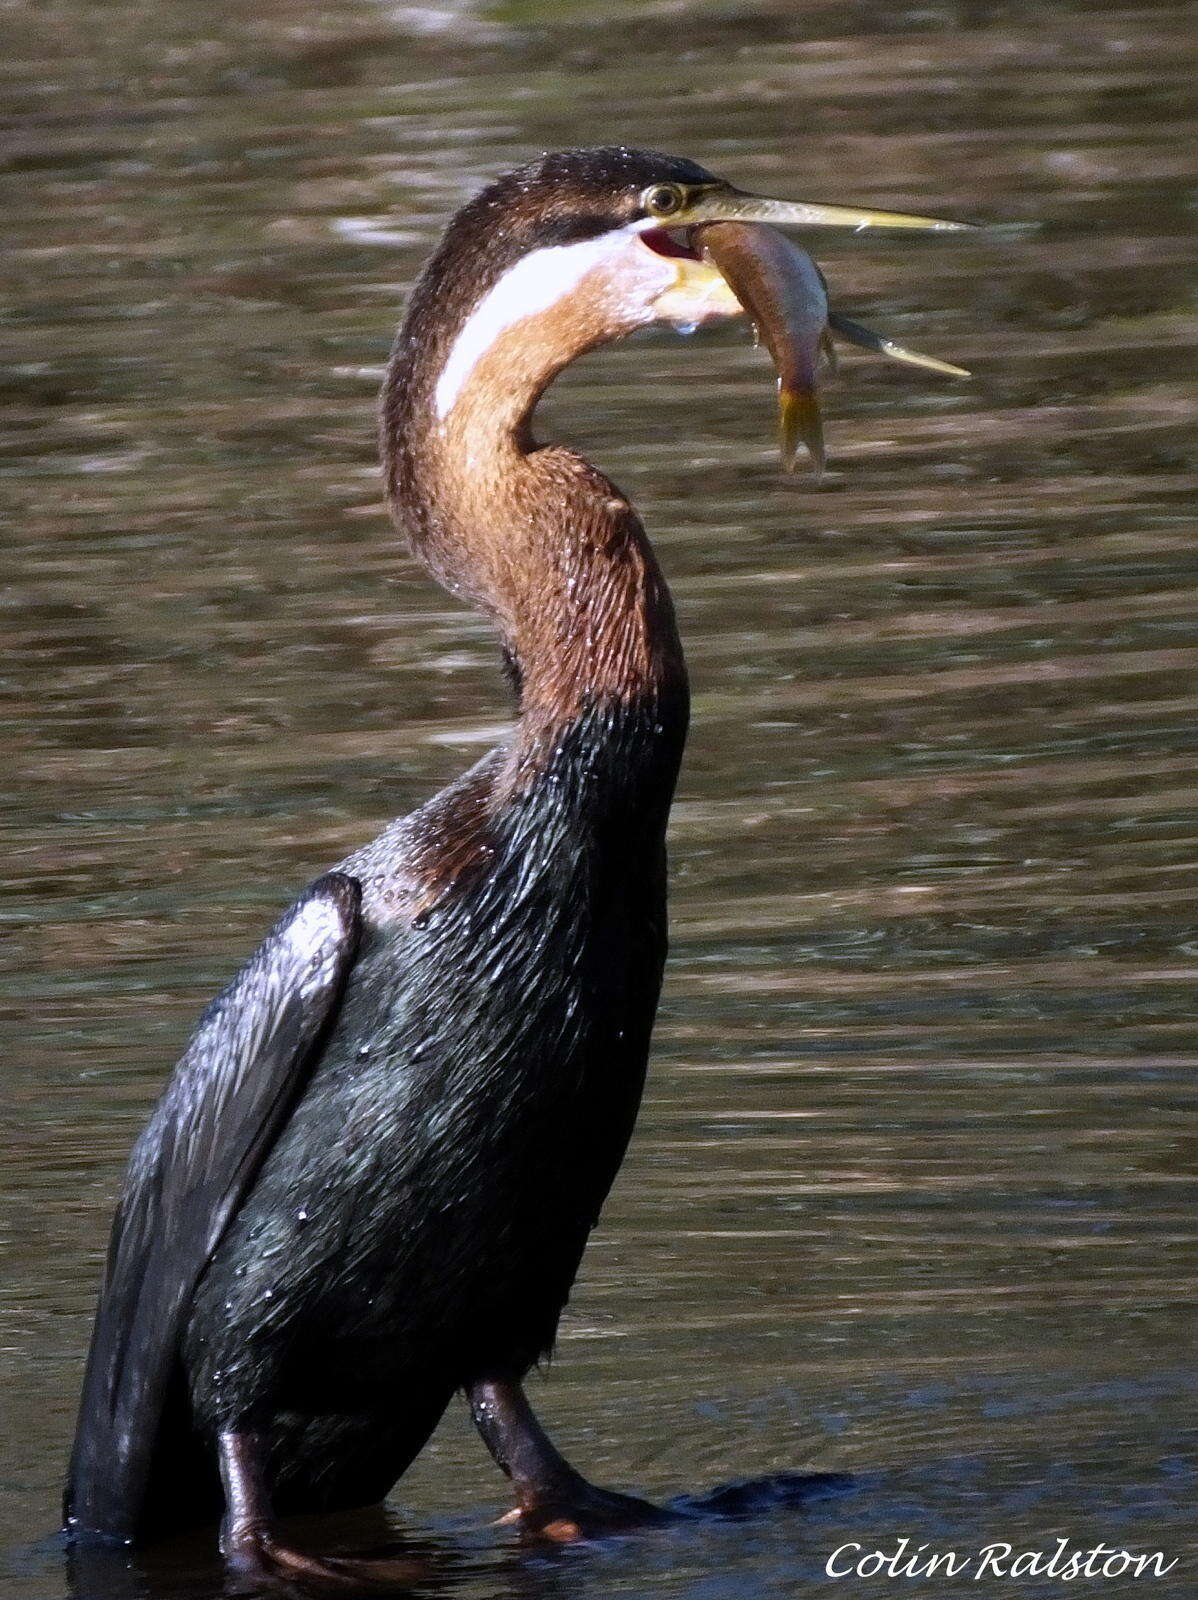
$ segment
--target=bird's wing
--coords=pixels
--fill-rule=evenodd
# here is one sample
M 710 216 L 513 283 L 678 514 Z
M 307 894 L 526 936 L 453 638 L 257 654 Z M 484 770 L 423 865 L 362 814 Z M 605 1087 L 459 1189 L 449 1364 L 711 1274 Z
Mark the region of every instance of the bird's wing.
M 334 871 L 315 881 L 280 920 L 241 971 L 205 1011 L 162 1099 L 134 1149 L 115 1217 L 88 1361 L 66 1499 L 67 1528 L 130 1541 L 139 1530 L 154 1450 L 176 1370 L 180 1328 L 196 1284 L 301 1093 L 338 1004 L 357 943 L 361 889 L 354 878 Z

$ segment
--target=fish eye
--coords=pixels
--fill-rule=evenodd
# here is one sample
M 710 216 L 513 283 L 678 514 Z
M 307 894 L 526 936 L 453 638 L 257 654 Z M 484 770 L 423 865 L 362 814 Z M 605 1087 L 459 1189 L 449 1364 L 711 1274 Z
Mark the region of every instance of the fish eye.
M 656 184 L 646 189 L 642 196 L 642 203 L 646 211 L 653 217 L 664 218 L 679 212 L 685 204 L 686 198 L 685 192 L 680 186 L 673 184 Z

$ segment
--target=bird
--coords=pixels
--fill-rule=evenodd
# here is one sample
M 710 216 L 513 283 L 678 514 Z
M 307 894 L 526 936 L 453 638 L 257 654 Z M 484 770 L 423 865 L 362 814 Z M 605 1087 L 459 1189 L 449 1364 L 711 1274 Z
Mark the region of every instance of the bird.
M 959 228 L 950 221 L 749 195 L 687 159 L 617 146 L 552 152 L 487 184 L 457 212 L 413 288 L 382 384 L 380 442 L 390 513 L 416 556 L 443 587 L 492 621 L 516 706 L 511 736 L 445 789 L 308 885 L 202 1017 L 131 1156 L 117 1206 L 90 1345 L 64 1501 L 66 1533 L 80 1543 L 146 1544 L 203 1519 L 219 1520 L 226 1562 L 264 1582 L 343 1583 L 369 1573 L 369 1562 L 302 1551 L 280 1535 L 279 1517 L 379 1503 L 418 1454 L 459 1390 L 515 1498 L 512 1516 L 530 1537 L 585 1539 L 660 1518 L 660 1507 L 589 1483 L 552 1444 L 523 1391 L 525 1375 L 549 1353 L 587 1242 L 624 1155 L 640 1102 L 666 951 L 666 827 L 688 724 L 688 682 L 670 593 L 630 500 L 577 452 L 535 439 L 532 414 L 547 385 L 576 356 L 654 322 L 689 327 L 748 312 L 778 363 L 784 455 L 802 438 L 821 457 L 813 376 L 831 327 L 822 276 L 779 226 Z

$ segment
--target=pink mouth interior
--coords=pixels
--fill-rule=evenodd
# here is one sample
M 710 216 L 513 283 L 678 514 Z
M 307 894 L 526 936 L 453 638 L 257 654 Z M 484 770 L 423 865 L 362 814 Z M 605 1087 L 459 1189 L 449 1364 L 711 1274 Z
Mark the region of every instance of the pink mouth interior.
M 698 254 L 685 239 L 680 239 L 664 229 L 650 229 L 640 234 L 641 242 L 660 256 L 696 260 L 701 259 Z

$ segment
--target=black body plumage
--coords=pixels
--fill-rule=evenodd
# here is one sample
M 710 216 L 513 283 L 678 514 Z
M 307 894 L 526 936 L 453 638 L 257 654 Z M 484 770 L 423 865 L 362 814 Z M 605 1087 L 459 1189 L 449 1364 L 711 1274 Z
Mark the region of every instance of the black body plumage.
M 418 812 L 345 861 L 336 881 L 361 884 L 361 935 L 339 1010 L 290 1114 L 198 1279 L 176 1271 L 169 1249 L 148 1256 L 148 1274 L 181 1302 L 171 1327 L 148 1319 L 145 1282 L 110 1281 L 97 1320 L 93 1367 L 122 1344 L 127 1366 L 117 1387 L 126 1429 L 147 1470 L 121 1484 L 107 1455 L 106 1404 L 90 1381 L 66 1506 L 76 1529 L 140 1540 L 221 1506 L 210 1441 L 221 1426 L 250 1425 L 267 1436 L 275 1501 L 280 1510 L 323 1510 L 381 1499 L 424 1444 L 456 1388 L 486 1371 L 520 1374 L 550 1348 L 584 1245 L 622 1158 L 639 1102 L 666 945 L 664 827 L 685 728 L 685 705 L 597 706 L 565 735 L 535 782 L 499 820 L 488 860 L 469 885 L 412 922 L 388 911 L 406 882 L 411 848 L 434 818 Z M 132 1162 L 122 1211 L 174 1214 L 153 1164 L 178 1097 L 177 1078 Z M 442 812 L 492 781 L 501 761 L 492 755 L 428 808 Z M 224 1041 L 210 1036 L 206 1060 L 189 1051 L 192 1072 L 222 1081 Z M 209 1018 L 248 1000 L 240 977 L 213 1006 Z M 206 1189 L 221 1189 L 231 1154 L 214 1149 Z M 128 1244 L 117 1234 L 114 1259 L 123 1264 Z

